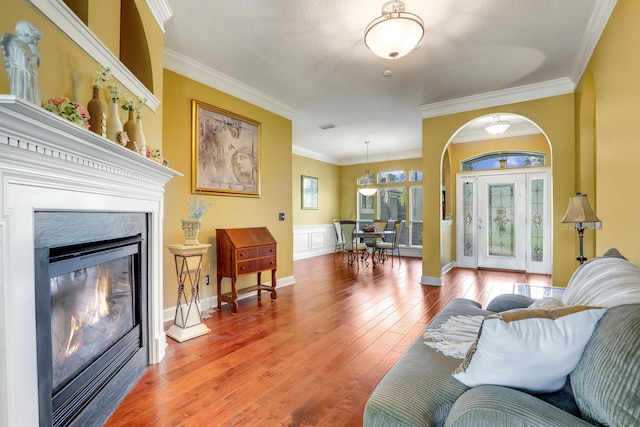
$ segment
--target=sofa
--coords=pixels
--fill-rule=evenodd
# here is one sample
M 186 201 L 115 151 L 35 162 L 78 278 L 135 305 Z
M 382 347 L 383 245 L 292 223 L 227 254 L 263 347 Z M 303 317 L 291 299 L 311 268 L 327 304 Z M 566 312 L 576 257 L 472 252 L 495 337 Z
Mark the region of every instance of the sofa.
M 548 392 L 532 392 L 518 388 L 492 384 L 465 385 L 452 375 L 461 365 L 461 359 L 448 356 L 426 345 L 423 336 L 417 338 L 379 383 L 368 400 L 363 414 L 363 425 L 367 427 L 412 426 L 511 426 L 556 426 L 560 427 L 600 425 L 621 426 L 640 426 L 640 291 L 640 269 L 627 261 L 616 251 L 609 250 L 603 257 L 592 259 L 578 268 L 567 286 L 566 294 L 572 290 L 578 294 L 588 293 L 588 289 L 614 283 L 610 278 L 616 276 L 616 286 L 625 287 L 605 302 L 606 312 L 595 323 L 577 357 L 577 363 L 567 376 L 563 386 L 559 390 Z M 435 329 L 454 316 L 500 316 L 527 308 L 537 301 L 522 295 L 508 294 L 496 297 L 484 309 L 475 301 L 460 298 L 452 300 L 424 329 Z M 621 274 L 620 262 L 629 264 L 633 274 Z M 618 264 L 596 264 L 612 256 L 618 258 Z M 550 357 L 547 363 L 554 364 L 561 361 Z

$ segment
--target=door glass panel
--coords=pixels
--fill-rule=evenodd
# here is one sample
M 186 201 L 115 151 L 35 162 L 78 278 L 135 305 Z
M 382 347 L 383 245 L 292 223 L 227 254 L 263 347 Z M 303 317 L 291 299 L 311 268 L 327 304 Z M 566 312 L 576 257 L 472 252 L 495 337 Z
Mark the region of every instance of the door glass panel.
M 463 205 L 464 227 L 464 256 L 473 257 L 474 243 L 474 227 L 473 223 L 474 201 L 474 191 L 473 182 L 465 182 L 463 185 Z
M 543 220 L 544 214 L 544 179 L 533 179 L 531 183 L 531 261 L 538 262 L 543 262 L 544 224 Z
M 490 256 L 515 257 L 515 241 L 514 224 L 515 202 L 515 184 L 509 183 L 507 184 L 491 184 L 488 186 L 489 196 L 489 218 L 488 225 L 490 228 L 488 239 L 488 252 Z

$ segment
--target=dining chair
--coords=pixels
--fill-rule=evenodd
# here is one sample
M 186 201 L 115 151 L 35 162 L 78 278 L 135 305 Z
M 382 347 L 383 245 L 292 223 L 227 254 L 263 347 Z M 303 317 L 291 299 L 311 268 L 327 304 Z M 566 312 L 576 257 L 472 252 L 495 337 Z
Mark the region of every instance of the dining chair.
M 397 251 L 397 255 L 400 265 L 401 261 L 399 247 L 399 242 L 401 234 L 404 229 L 404 223 L 398 220 L 395 224 L 394 229 L 395 233 L 394 233 L 392 241 L 388 241 L 382 242 L 377 244 L 377 249 L 386 252 L 391 250 L 391 255 L 392 265 L 393 267 L 393 255 L 394 251 Z
M 345 242 L 343 237 L 341 225 L 340 224 L 340 220 L 334 218 L 333 223 L 335 235 L 336 240 L 334 248 L 334 264 L 335 262 L 336 255 L 338 252 L 342 253 L 345 249 Z
M 356 227 L 356 221 L 350 220 L 341 220 L 340 224 L 342 232 L 344 244 L 344 250 L 341 257 L 341 265 L 342 265 L 344 254 L 347 253 L 348 258 L 348 262 L 351 266 L 356 261 L 359 270 L 359 259 L 368 266 L 368 254 L 366 244 L 357 242 L 354 235 Z
M 374 220 L 374 223 L 376 231 L 386 231 L 388 226 L 389 222 L 388 220 Z M 382 243 L 380 242 L 386 241 L 385 237 L 380 237 L 378 238 L 377 239 L 377 243 Z

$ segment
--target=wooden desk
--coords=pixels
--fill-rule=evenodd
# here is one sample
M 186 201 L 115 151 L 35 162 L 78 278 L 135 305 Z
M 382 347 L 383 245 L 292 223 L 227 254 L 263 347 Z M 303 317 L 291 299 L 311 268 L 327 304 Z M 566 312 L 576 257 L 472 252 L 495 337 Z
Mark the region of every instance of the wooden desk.
M 231 309 L 232 313 L 237 313 L 237 300 L 239 294 L 257 290 L 258 299 L 261 299 L 261 290 L 270 291 L 272 300 L 277 298 L 276 285 L 277 253 L 276 249 L 277 243 L 266 227 L 259 227 L 255 228 L 216 229 L 217 279 L 217 300 L 218 310 L 221 310 L 221 305 L 223 301 L 232 305 Z M 257 285 L 237 291 L 236 286 L 237 277 L 257 273 Z M 261 271 L 271 270 L 271 287 L 261 284 Z M 221 287 L 223 277 L 229 277 L 231 281 L 231 293 L 222 294 Z

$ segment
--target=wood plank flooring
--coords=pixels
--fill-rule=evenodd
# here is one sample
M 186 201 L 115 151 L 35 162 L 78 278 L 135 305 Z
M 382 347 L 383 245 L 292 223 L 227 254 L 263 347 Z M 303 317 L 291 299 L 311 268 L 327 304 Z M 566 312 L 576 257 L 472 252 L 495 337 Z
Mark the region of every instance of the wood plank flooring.
M 296 284 L 280 288 L 276 302 L 265 295 L 260 303 L 255 296 L 239 301 L 238 314 L 232 315 L 228 304 L 205 321 L 212 333 L 181 343 L 170 339 L 165 358 L 160 364 L 151 366 L 109 419 L 106 426 L 360 426 L 365 402 L 379 381 L 437 312 L 456 296 L 474 299 L 485 305 L 495 295 L 512 292 L 514 282 L 551 287 L 551 276 L 486 270 L 453 269 L 442 278 L 442 287 L 420 285 L 422 266 L 419 258 L 402 258 L 402 264 L 388 262 L 375 269 L 340 266 L 339 257 L 334 264 L 333 255 L 325 255 L 294 262 Z

